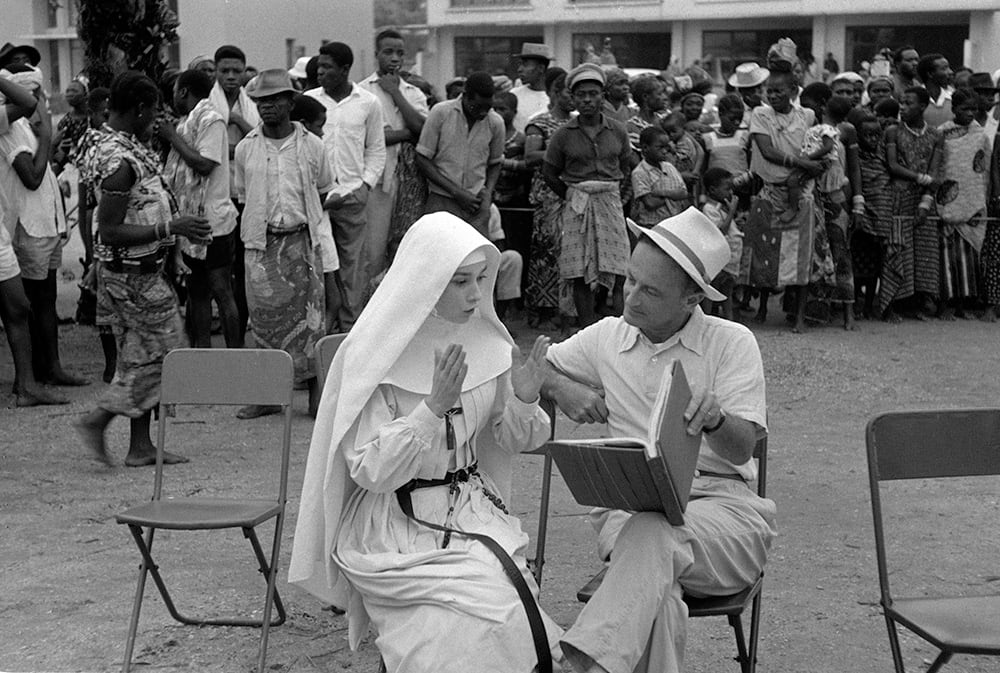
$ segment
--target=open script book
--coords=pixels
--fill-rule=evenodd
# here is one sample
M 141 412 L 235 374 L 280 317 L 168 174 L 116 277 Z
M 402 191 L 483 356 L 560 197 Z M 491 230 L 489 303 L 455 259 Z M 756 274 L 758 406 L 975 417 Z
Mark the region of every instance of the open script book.
M 675 361 L 662 382 L 652 414 L 647 438 L 613 438 L 551 441 L 547 447 L 578 504 L 634 511 L 662 511 L 672 525 L 681 525 L 696 468 L 701 440 L 700 435 L 691 436 L 686 431 L 687 423 L 683 416 L 692 396 L 681 362 Z

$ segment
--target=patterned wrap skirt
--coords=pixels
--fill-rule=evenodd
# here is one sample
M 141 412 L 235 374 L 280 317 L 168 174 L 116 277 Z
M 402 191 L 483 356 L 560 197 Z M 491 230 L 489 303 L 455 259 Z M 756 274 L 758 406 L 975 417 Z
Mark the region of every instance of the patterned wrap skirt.
M 315 377 L 314 363 L 316 342 L 325 335 L 324 324 L 325 300 L 321 261 L 318 247 L 314 247 L 306 229 L 294 233 L 278 235 L 267 232 L 266 250 L 246 249 L 245 254 L 246 290 L 250 319 L 250 328 L 259 347 L 284 350 L 293 357 L 295 383 L 301 383 Z
M 592 287 L 600 285 L 613 290 L 616 276 L 625 276 L 630 250 L 618 182 L 586 181 L 568 186 L 567 197 L 560 216 L 562 238 L 559 259 L 559 276 L 565 280 L 581 278 Z
M 101 263 L 98 270 L 98 313 L 102 326 L 109 327 L 116 338 L 118 351 L 116 371 L 109 387 L 98 401 L 99 408 L 115 414 L 138 418 L 154 408 L 159 400 L 163 359 L 170 350 L 186 346 L 187 341 L 175 291 L 162 271 L 151 273 L 134 273 L 112 272 Z

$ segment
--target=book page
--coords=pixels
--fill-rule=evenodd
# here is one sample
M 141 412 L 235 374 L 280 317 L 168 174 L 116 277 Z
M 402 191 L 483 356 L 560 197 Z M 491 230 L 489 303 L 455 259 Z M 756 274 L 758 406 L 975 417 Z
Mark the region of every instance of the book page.
M 623 448 L 647 448 L 647 441 L 639 438 L 629 437 L 613 437 L 611 438 L 595 438 L 554 440 L 549 443 L 558 443 L 572 445 L 580 445 L 605 446 Z
M 673 380 L 673 373 L 677 365 L 677 360 L 674 360 L 669 366 L 665 367 L 659 386 L 656 398 L 650 416 L 647 428 L 647 440 L 645 444 L 647 454 L 651 459 L 660 455 L 657 446 L 657 440 L 660 434 L 660 429 L 663 419 L 662 417 L 666 410 L 667 401 Z

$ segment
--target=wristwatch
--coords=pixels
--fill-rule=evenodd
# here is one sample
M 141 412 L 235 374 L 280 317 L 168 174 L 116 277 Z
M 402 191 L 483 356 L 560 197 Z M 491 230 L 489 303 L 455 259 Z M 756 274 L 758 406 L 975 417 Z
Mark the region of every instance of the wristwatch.
M 720 409 L 720 417 L 717 423 L 713 427 L 709 428 L 703 428 L 703 432 L 706 434 L 711 434 L 719 430 L 724 424 L 726 420 L 726 416 L 725 412 Z

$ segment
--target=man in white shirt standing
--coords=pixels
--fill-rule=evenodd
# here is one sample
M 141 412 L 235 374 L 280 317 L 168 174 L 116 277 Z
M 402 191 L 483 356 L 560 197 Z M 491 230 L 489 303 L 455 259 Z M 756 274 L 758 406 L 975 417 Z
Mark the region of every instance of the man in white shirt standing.
M 32 367 L 35 379 L 40 382 L 66 386 L 86 385 L 88 381 L 71 375 L 63 370 L 58 352 L 58 319 L 56 311 L 57 288 L 56 273 L 61 264 L 62 250 L 68 235 L 64 208 L 58 183 L 49 163 L 52 134 L 51 122 L 45 103 L 40 103 L 30 120 L 23 118 L 10 125 L 10 131 L 0 137 L 0 190 L 3 194 L 6 225 L 20 269 L 24 290 L 31 307 L 30 327 L 32 347 Z M 36 90 L 41 87 L 41 73 L 26 65 L 10 65 L 9 71 L 25 75 Z M 21 381 L 15 381 L 15 388 L 19 388 Z
M 513 123 L 516 130 L 523 133 L 529 119 L 533 116 L 546 110 L 549 104 L 548 94 L 545 90 L 545 73 L 552 59 L 550 46 L 544 44 L 530 43 L 524 43 L 520 54 L 514 55 L 521 60 L 518 69 L 518 74 L 522 84 L 510 90 L 518 99 L 518 110 Z
M 391 219 L 400 184 L 396 169 L 399 155 L 404 143 L 416 144 L 428 112 L 426 97 L 420 89 L 402 79 L 398 74 L 406 54 L 403 36 L 395 30 L 384 30 L 375 37 L 377 71 L 360 82 L 359 86 L 372 93 L 380 101 L 385 127 L 386 158 L 382 178 L 369 194 L 367 206 L 367 230 L 365 246 L 365 275 L 372 279 L 383 271 L 387 262 L 387 244 Z
M 351 83 L 349 74 L 353 61 L 353 52 L 347 44 L 333 41 L 320 48 L 318 67 L 319 87 L 305 92 L 323 104 L 327 111 L 323 142 L 326 147 L 334 179 L 334 186 L 328 196 L 324 207 L 329 211 L 340 263 L 340 273 L 345 295 L 340 312 L 340 331 L 348 331 L 363 308 L 363 300 L 370 278 L 366 273 L 364 258 L 366 231 L 366 208 L 371 190 L 381 179 L 386 160 L 386 143 L 382 107 L 375 95 L 366 89 Z

